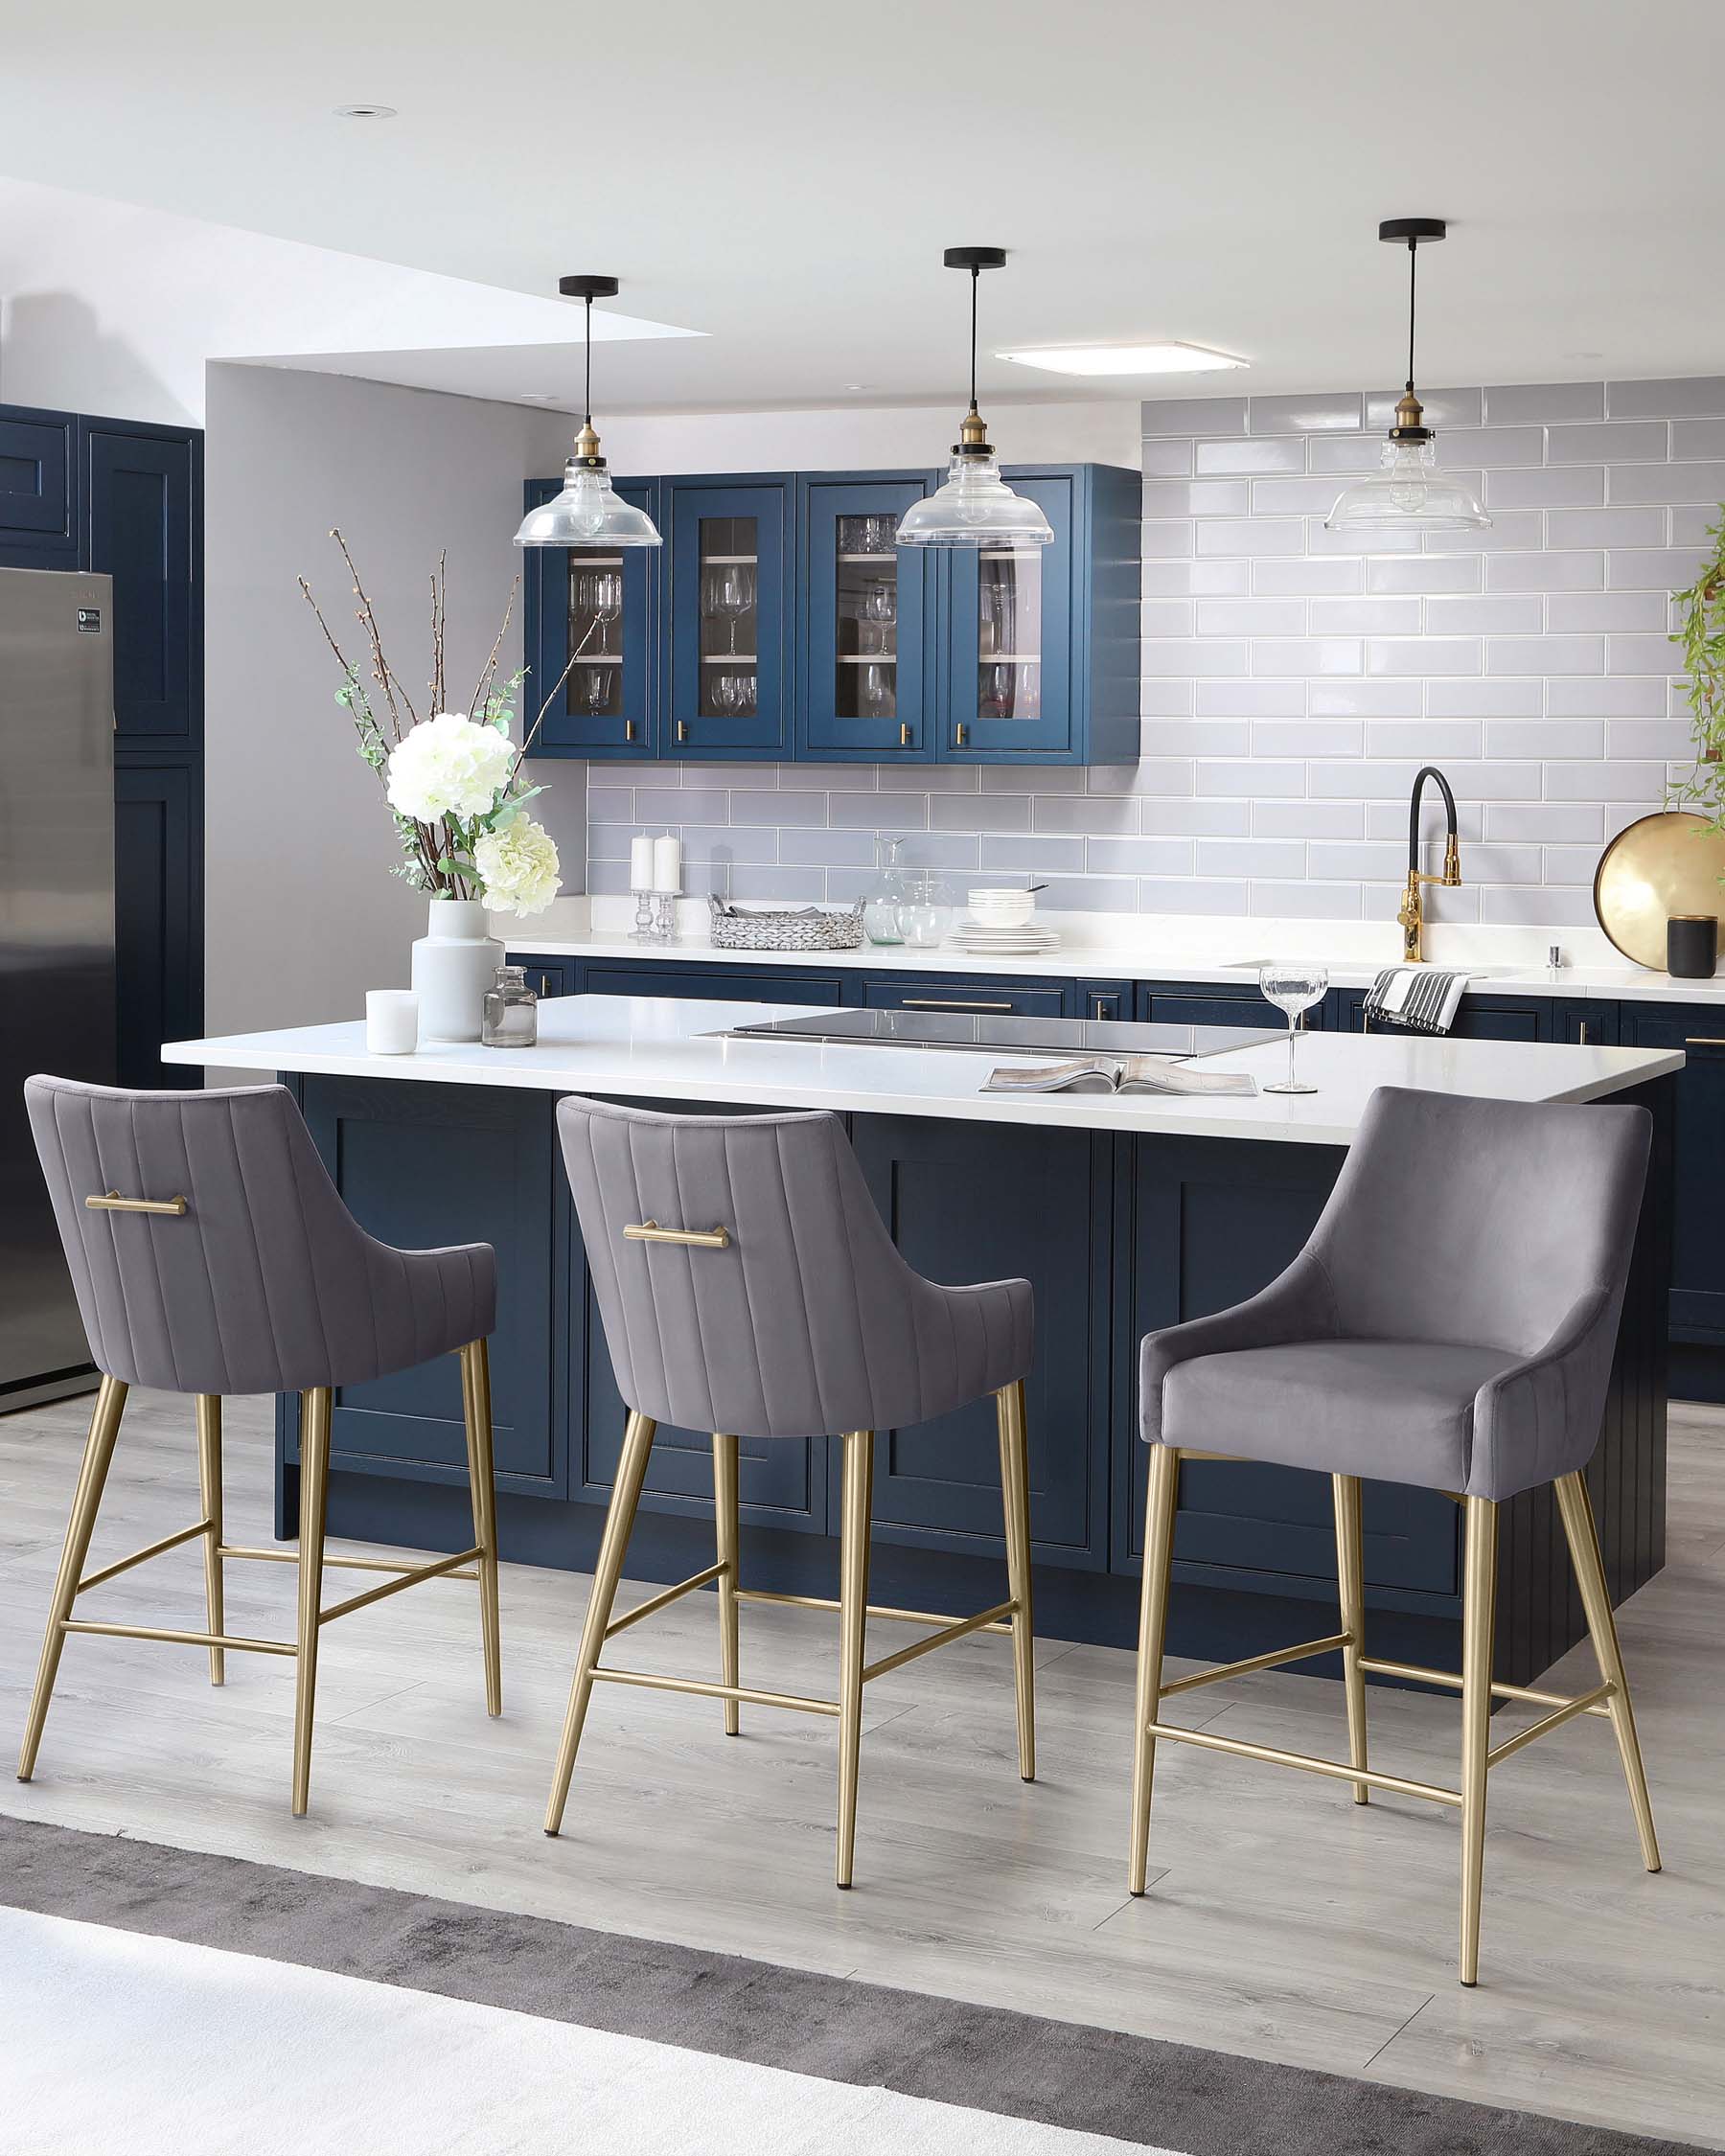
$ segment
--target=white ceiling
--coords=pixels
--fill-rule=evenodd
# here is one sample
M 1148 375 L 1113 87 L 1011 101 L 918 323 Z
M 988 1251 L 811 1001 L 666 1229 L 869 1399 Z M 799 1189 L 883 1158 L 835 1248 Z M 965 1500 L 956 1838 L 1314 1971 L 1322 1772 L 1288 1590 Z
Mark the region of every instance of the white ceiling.
M 9 172 L 231 225 L 538 296 L 572 268 L 617 273 L 625 312 L 703 334 L 611 346 L 598 356 L 600 411 L 711 410 L 955 401 L 962 380 L 965 292 L 939 256 L 949 242 L 1001 243 L 1013 259 L 981 287 L 984 399 L 1206 395 L 1384 383 L 1399 376 L 1405 259 L 1374 241 L 1380 217 L 1429 213 L 1452 219 L 1450 242 L 1422 259 L 1421 378 L 1432 383 L 1725 373 L 1725 223 L 1718 212 L 1725 10 L 1707 0 L 1459 0 L 1412 15 L 1357 0 L 884 0 L 841 9 L 825 0 L 522 0 L 492 11 L 440 0 L 297 0 L 291 11 L 197 0 L 81 0 L 78 9 L 12 11 L 0 86 L 0 165 Z M 572 391 L 574 356 L 550 344 L 473 345 L 334 356 L 297 362 L 493 397 Z M 1249 374 L 1094 382 L 1028 373 L 990 355 L 1034 343 L 1180 338 L 1249 356 Z M 338 122 L 330 108 L 367 99 L 400 107 L 391 122 Z

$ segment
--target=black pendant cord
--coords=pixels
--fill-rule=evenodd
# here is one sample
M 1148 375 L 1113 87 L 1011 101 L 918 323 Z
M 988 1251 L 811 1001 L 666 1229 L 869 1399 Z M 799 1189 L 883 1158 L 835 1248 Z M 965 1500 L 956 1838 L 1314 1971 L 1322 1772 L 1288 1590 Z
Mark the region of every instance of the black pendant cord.
M 1414 392 L 1414 345 L 1415 332 L 1417 241 L 1411 237 L 1408 242 L 1410 257 L 1409 355 L 1408 359 L 1407 392 L 1411 395 Z
M 979 268 L 973 264 L 971 274 L 970 390 L 970 412 L 974 415 L 978 410 L 977 378 L 978 325 L 978 290 L 979 279 Z
M 591 336 L 592 298 L 590 294 L 585 298 L 585 358 L 584 421 L 586 427 L 591 427 L 591 401 L 590 393 L 591 372 Z

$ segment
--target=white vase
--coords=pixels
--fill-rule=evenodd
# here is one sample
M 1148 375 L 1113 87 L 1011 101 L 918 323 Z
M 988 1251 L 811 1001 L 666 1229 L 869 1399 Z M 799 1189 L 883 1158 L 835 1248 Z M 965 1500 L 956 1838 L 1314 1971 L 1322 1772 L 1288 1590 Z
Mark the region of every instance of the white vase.
M 437 899 L 428 902 L 428 933 L 412 945 L 411 984 L 419 998 L 420 1038 L 447 1041 L 478 1041 L 481 1034 L 482 1000 L 505 956 L 505 945 L 487 933 L 487 911 L 482 902 Z

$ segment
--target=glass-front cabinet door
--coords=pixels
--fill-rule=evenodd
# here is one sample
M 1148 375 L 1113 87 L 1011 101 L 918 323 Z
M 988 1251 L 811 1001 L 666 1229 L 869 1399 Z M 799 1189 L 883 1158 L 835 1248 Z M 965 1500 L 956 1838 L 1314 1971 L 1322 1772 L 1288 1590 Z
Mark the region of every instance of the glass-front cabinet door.
M 715 757 L 773 758 L 790 754 L 787 584 L 792 557 L 793 491 L 789 477 L 749 478 L 732 481 L 674 479 L 666 483 L 670 560 L 670 678 L 662 753 L 701 761 Z
M 946 641 L 948 665 L 939 753 L 944 760 L 998 761 L 1014 753 L 1046 754 L 1070 749 L 1072 737 L 1073 481 L 1070 475 L 1025 475 L 1007 469 L 1008 484 L 1042 506 L 1056 535 L 1051 544 L 1014 550 L 952 548 Z
M 655 651 L 660 548 L 525 548 L 525 645 L 530 670 L 519 703 L 522 727 L 530 727 L 548 695 L 551 699 L 534 741 L 534 752 L 603 760 L 652 757 L 655 753 L 657 658 Z M 613 483 L 620 496 L 658 520 L 658 482 L 623 480 Z M 529 507 L 558 493 L 562 481 L 534 482 L 528 492 Z
M 799 752 L 814 759 L 930 759 L 935 754 L 936 731 L 932 666 L 932 608 L 925 603 L 936 566 L 921 549 L 898 549 L 893 542 L 897 524 L 907 508 L 939 483 L 932 471 L 861 477 L 818 475 L 799 482 L 801 623 L 798 640 Z

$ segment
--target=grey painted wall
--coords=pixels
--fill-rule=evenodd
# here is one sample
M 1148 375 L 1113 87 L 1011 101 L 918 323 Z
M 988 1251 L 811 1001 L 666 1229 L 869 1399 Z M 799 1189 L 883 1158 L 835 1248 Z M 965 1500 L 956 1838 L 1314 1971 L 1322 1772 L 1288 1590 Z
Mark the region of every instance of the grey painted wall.
M 464 706 L 497 628 L 518 559 L 510 542 L 521 513 L 521 480 L 546 463 L 546 415 L 514 407 L 307 373 L 213 364 L 207 379 L 207 1022 L 212 1033 L 357 1016 L 366 987 L 406 984 L 411 938 L 424 932 L 425 901 L 388 873 L 399 855 L 380 787 L 354 752 L 352 725 L 332 699 L 340 677 L 295 583 L 306 573 L 351 656 L 365 649 L 331 526 L 343 529 L 377 608 L 393 664 L 415 684 L 429 675 L 429 575 L 441 548 L 448 551 L 448 674 Z M 565 764 L 549 770 L 567 890 L 582 889 L 585 767 Z M 520 662 L 518 601 L 505 665 Z

